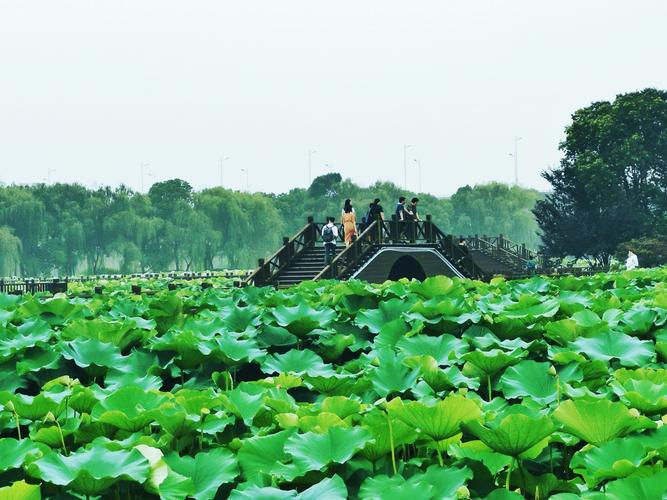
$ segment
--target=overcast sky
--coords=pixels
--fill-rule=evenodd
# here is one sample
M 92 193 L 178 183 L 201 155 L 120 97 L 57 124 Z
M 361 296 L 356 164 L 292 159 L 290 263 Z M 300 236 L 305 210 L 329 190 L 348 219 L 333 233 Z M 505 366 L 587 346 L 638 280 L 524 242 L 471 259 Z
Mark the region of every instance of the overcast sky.
M 312 149 L 313 176 L 333 170 L 365 186 L 379 179 L 403 184 L 404 144 L 414 145 L 407 149 L 408 188 L 419 188 L 416 158 L 421 162 L 423 190 L 446 196 L 464 184 L 514 180 L 514 136 L 519 136 L 519 183 L 546 190 L 538 172 L 559 161 L 558 144 L 573 111 L 594 101 L 650 86 L 667 89 L 667 2 L 663 0 L 561 0 L 557 1 L 389 0 L 179 0 L 0 0 L 0 183 L 79 182 L 89 186 L 123 183 L 141 189 L 141 164 L 145 162 L 144 184 L 179 176 L 198 188 L 220 184 L 220 158 L 224 157 L 222 183 L 228 188 L 245 189 L 247 169 L 250 189 L 277 192 L 308 185 L 308 149 Z

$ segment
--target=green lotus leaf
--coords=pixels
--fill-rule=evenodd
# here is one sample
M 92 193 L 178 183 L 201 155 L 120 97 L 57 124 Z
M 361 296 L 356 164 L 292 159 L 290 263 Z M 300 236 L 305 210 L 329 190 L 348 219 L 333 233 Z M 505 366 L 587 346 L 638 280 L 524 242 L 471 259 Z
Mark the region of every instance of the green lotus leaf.
M 621 478 L 629 476 L 649 458 L 643 444 L 637 440 L 629 438 L 620 438 L 604 443 L 598 447 L 577 452 L 571 459 L 570 466 L 575 472 L 583 476 L 591 488 L 595 486 L 604 480 Z
M 53 395 L 42 393 L 35 396 L 30 396 L 19 394 L 10 397 L 15 409 L 16 413 L 22 418 L 34 421 L 43 419 L 49 412 L 56 413 L 60 400 L 57 395 Z
M 355 384 L 355 380 L 353 376 L 349 374 L 339 374 L 335 373 L 330 376 L 305 376 L 304 379 L 309 387 L 318 392 L 325 395 L 349 395 L 352 388 Z
M 210 341 L 211 347 L 211 355 L 220 360 L 227 365 L 231 365 L 256 361 L 260 361 L 266 356 L 266 352 L 259 348 L 258 342 L 253 339 L 239 339 L 228 335 L 219 336 Z
M 383 475 L 367 478 L 362 485 L 359 494 L 360 498 L 367 499 L 390 500 L 401 500 L 408 496 L 421 499 L 453 499 L 458 497 L 457 492 L 466 485 L 467 481 L 473 477 L 472 471 L 468 468 L 446 468 L 431 466 L 424 472 L 419 472 L 406 479 L 400 475 L 389 477 Z
M 624 331 L 632 334 L 639 335 L 647 333 L 653 328 L 657 318 L 658 318 L 658 313 L 653 309 L 648 308 L 641 304 L 637 304 L 623 314 L 621 321 L 624 325 Z
M 556 428 L 550 418 L 546 416 L 538 417 L 516 412 L 506 412 L 501 416 L 485 425 L 477 421 L 464 422 L 463 427 L 478 438 L 490 448 L 499 453 L 516 458 L 535 458 L 548 443 L 549 438 Z
M 482 462 L 492 475 L 496 475 L 508 467 L 509 467 L 513 460 L 511 457 L 496 452 L 479 440 L 472 440 L 470 441 L 450 444 L 448 448 L 448 453 L 455 458 L 462 459 L 466 458 L 477 461 Z
M 198 415 L 193 415 L 189 414 L 179 407 L 165 404 L 155 416 L 155 419 L 163 429 L 173 436 L 179 438 L 197 432 L 201 426 L 201 417 Z
M 56 297 L 49 299 L 41 300 L 34 296 L 24 302 L 16 311 L 24 318 L 40 318 L 52 325 L 61 325 L 85 314 L 86 308 L 84 305 L 71 302 L 65 297 Z
M 348 491 L 345 482 L 338 474 L 334 474 L 332 477 L 324 479 L 318 483 L 308 488 L 295 497 L 299 500 L 344 500 L 348 498 Z
M 182 320 L 183 302 L 177 294 L 171 294 L 165 293 L 158 297 L 151 300 L 149 304 L 149 309 L 148 314 L 156 323 L 157 329 L 160 334 L 164 334 L 173 326 Z
M 294 434 L 288 438 L 284 448 L 287 453 L 292 456 L 294 462 L 301 471 L 321 470 L 330 463 L 345 463 L 357 452 L 362 449 L 371 438 L 371 434 L 366 430 L 359 427 L 354 428 L 332 427 L 326 433 L 320 434 L 311 432 L 303 434 Z
M 506 398 L 529 398 L 535 401 L 541 405 L 547 405 L 557 399 L 557 380 L 549 371 L 553 367 L 548 363 L 540 363 L 530 360 L 524 360 L 513 366 L 508 367 L 500 379 L 499 386 Z
M 653 345 L 650 341 L 643 341 L 622 333 L 609 331 L 589 338 L 580 338 L 569 344 L 573 349 L 585 353 L 591 360 L 599 360 L 607 362 L 612 359 L 618 359 L 622 366 L 642 366 L 654 360 L 655 356 Z
M 303 337 L 316 329 L 325 328 L 336 318 L 336 312 L 331 309 L 314 309 L 304 301 L 295 307 L 281 306 L 274 308 L 271 312 L 279 326 L 285 327 L 291 333 L 299 337 Z
M 380 328 L 379 334 L 375 337 L 374 342 L 375 347 L 379 349 L 386 348 L 394 349 L 394 348 L 398 341 L 407 336 L 410 331 L 409 325 L 402 319 L 397 319 L 383 324 Z
M 43 443 L 55 449 L 58 448 L 62 448 L 62 444 L 61 439 L 75 434 L 78 430 L 80 423 L 79 419 L 71 418 L 58 426 L 54 423 L 50 424 L 41 424 L 38 428 L 34 427 L 30 430 L 30 439 L 35 442 Z
M 298 419 L 298 426 L 302 432 L 313 432 L 321 434 L 327 433 L 332 427 L 350 427 L 350 424 L 343 420 L 336 414 L 323 411 L 313 416 L 303 416 Z
M 45 453 L 49 451 L 48 448 L 40 444 L 32 442 L 26 439 L 22 440 L 18 440 L 11 438 L 0 438 L 0 472 L 5 472 L 9 470 L 21 468 L 25 463 L 40 457 Z
M 443 275 L 437 275 L 439 276 L 430 277 L 422 281 L 418 281 L 411 283 L 409 287 L 413 293 L 415 293 L 427 299 L 444 296 L 452 296 L 463 297 L 465 290 L 459 281 L 455 281 L 448 277 Z
M 22 376 L 17 376 L 17 372 L 16 365 L 12 360 L 4 364 L 0 364 L 0 393 L 4 392 L 11 395 L 19 389 L 27 388 L 27 380 Z
M 134 343 L 144 341 L 151 336 L 151 331 L 155 325 L 154 321 L 147 324 L 137 325 L 137 320 L 124 319 L 119 321 L 111 321 L 105 318 L 98 318 L 91 319 L 83 319 L 74 321 L 66 325 L 62 332 L 62 337 L 69 340 L 86 339 L 92 339 L 107 344 L 111 344 L 122 350 Z
M 262 325 L 256 338 L 260 346 L 265 348 L 268 347 L 275 347 L 296 345 L 299 339 L 285 328 L 273 325 Z
M 42 498 L 40 485 L 29 484 L 22 480 L 12 483 L 10 486 L 0 487 L 0 500 L 39 500 Z
M 238 461 L 243 471 L 243 475 L 247 480 L 260 485 L 264 477 L 275 476 L 289 481 L 302 474 L 294 464 L 289 464 L 290 458 L 285 451 L 286 442 L 293 434 L 294 430 L 286 430 L 270 435 L 253 437 L 243 440 L 237 455 Z
M 385 324 L 401 319 L 402 315 L 410 309 L 412 304 L 397 298 L 380 302 L 377 309 L 362 310 L 357 315 L 354 323 L 361 327 L 366 327 L 372 333 L 379 333 Z
M 416 381 L 420 371 L 416 369 L 411 370 L 407 368 L 395 354 L 390 349 L 381 349 L 378 353 L 379 366 L 372 369 L 367 377 L 372 383 L 374 389 L 382 398 L 394 393 L 401 393 L 412 387 Z
M 511 319 L 536 318 L 543 317 L 549 318 L 554 316 L 558 313 L 560 306 L 559 300 L 552 298 L 541 298 L 538 296 L 530 294 L 525 294 L 520 296 L 518 301 L 504 307 L 502 314 L 504 318 Z
M 645 417 L 634 415 L 626 406 L 621 403 L 604 400 L 591 401 L 583 400 L 569 400 L 562 403 L 555 411 L 553 416 L 563 427 L 565 431 L 578 437 L 591 444 L 597 446 L 637 430 L 655 428 L 655 424 Z
M 122 363 L 123 357 L 119 348 L 109 343 L 105 343 L 95 339 L 88 339 L 78 338 L 72 341 L 60 344 L 60 351 L 65 359 L 72 360 L 79 366 L 85 368 L 94 365 L 100 367 L 111 367 Z
M 442 370 L 435 359 L 431 356 L 426 355 L 415 358 L 409 358 L 404 361 L 405 366 L 419 368 L 421 376 L 428 385 L 436 392 L 461 387 L 472 389 L 478 389 L 480 384 L 478 378 L 470 378 L 463 375 L 457 366 L 452 366 Z
M 259 325 L 261 321 L 257 308 L 253 307 L 237 307 L 232 307 L 230 311 L 223 315 L 223 320 L 224 324 L 229 331 L 242 333 L 247 331 L 249 329 L 253 329 Z
M 284 490 L 274 487 L 264 487 L 253 484 L 244 483 L 240 485 L 231 492 L 228 500 L 254 500 L 258 499 L 265 500 L 273 500 L 294 499 L 296 495 L 296 490 Z
M 146 391 L 151 390 L 158 390 L 162 387 L 163 383 L 162 379 L 156 374 L 160 371 L 158 359 L 156 355 L 142 351 L 133 350 L 129 355 L 122 358 L 116 365 L 109 367 L 104 381 L 107 389 L 114 390 L 129 386 L 136 386 Z
M 574 341 L 579 335 L 577 322 L 573 319 L 567 318 L 562 320 L 550 322 L 545 327 L 545 337 L 546 337 L 559 343 L 560 345 L 565 346 L 570 342 Z
M 299 376 L 305 375 L 314 376 L 333 376 L 335 372 L 330 364 L 325 364 L 320 356 L 308 349 L 300 350 L 293 349 L 284 354 L 274 354 L 267 357 L 262 364 L 261 368 L 264 373 L 276 373 L 293 374 Z
M 475 402 L 462 396 L 456 395 L 451 395 L 432 406 L 416 401 L 403 402 L 400 398 L 393 399 L 387 406 L 387 410 L 390 416 L 398 418 L 414 429 L 418 430 L 436 442 L 442 441 L 456 436 L 461 433 L 461 424 L 481 417 L 481 410 Z
M 465 354 L 461 357 L 467 362 L 466 366 L 469 364 L 485 375 L 492 376 L 511 365 L 518 363 L 528 353 L 520 349 L 507 353 L 498 349 L 494 349 L 489 351 L 473 351 Z M 476 371 L 469 368 L 464 367 L 463 374 L 479 375 Z
M 342 420 L 349 416 L 358 414 L 361 409 L 361 405 L 358 401 L 342 396 L 334 396 L 332 397 L 328 397 L 322 400 L 320 408 L 322 412 L 329 412 L 338 415 Z
M 414 356 L 429 355 L 435 358 L 439 365 L 450 365 L 470 349 L 465 341 L 448 334 L 443 334 L 437 337 L 429 336 L 421 334 L 408 338 L 403 338 L 396 343 L 396 348 L 407 356 Z
M 538 493 L 540 498 L 553 498 L 551 495 L 556 492 L 565 492 L 580 493 L 576 485 L 559 478 L 554 473 L 549 473 L 538 475 L 534 475 L 523 469 L 516 468 L 512 470 L 510 482 L 512 488 L 519 488 L 520 491 L 527 492 L 533 492 L 537 497 Z
M 265 407 L 264 400 L 266 389 L 260 385 L 249 382 L 244 382 L 231 391 L 227 391 L 222 397 L 222 401 L 226 409 L 235 415 L 241 418 L 246 425 L 251 426 L 253 420 L 260 410 Z
M 5 333 L 0 339 L 0 356 L 9 358 L 15 354 L 36 346 L 42 346 L 47 344 L 55 333 L 48 323 L 39 318 L 30 318 L 16 328 L 8 328 Z
M 102 397 L 97 395 L 93 390 L 87 387 L 79 385 L 74 387 L 68 402 L 70 407 L 78 413 L 91 413 L 92 409 L 99 401 Z
M 523 500 L 525 497 L 513 491 L 509 491 L 505 489 L 497 489 L 492 491 L 489 495 L 485 496 L 483 500 Z M 551 500 L 555 497 L 550 497 Z
M 617 480 L 611 482 L 606 485 L 605 498 L 611 500 L 647 500 L 664 499 L 667 492 L 667 471 L 664 470 L 653 475 L 645 477 L 631 477 Z
M 123 480 L 144 483 L 150 477 L 150 465 L 147 459 L 137 450 L 125 451 L 111 451 L 100 446 L 96 446 L 89 449 L 77 452 L 68 456 L 64 456 L 54 452 L 48 453 L 41 458 L 28 465 L 27 470 L 28 474 L 37 479 L 67 488 L 84 495 L 97 495 L 108 489 L 117 482 Z
M 54 370 L 59 368 L 61 364 L 61 355 L 56 349 L 35 347 L 24 351 L 21 361 L 16 362 L 16 373 L 21 376 L 31 372 L 37 372 L 41 370 Z
M 663 425 L 660 427 L 651 431 L 632 436 L 632 439 L 641 443 L 647 451 L 656 452 L 663 460 L 667 460 L 667 426 Z
M 130 386 L 118 390 L 99 402 L 93 407 L 91 416 L 99 422 L 109 424 L 126 431 L 133 432 L 141 430 L 154 420 L 155 416 L 159 411 L 159 407 L 170 400 L 167 397 L 156 391 L 145 391 L 137 387 Z
M 435 298 L 424 301 L 417 301 L 404 316 L 406 320 L 413 322 L 422 322 L 432 326 L 429 327 L 432 333 L 441 333 L 442 330 L 465 324 L 470 322 L 475 323 L 479 322 L 481 318 L 481 312 L 476 310 L 467 302 L 462 298 Z
M 375 411 L 364 416 L 361 425 L 371 434 L 372 440 L 368 442 L 360 453 L 362 456 L 371 461 L 376 461 L 385 456 L 391 453 L 392 445 L 394 449 L 403 445 L 413 443 L 417 438 L 417 434 L 414 428 L 403 422 L 402 420 L 379 411 Z
M 188 495 L 198 500 L 207 500 L 213 498 L 221 485 L 232 482 L 239 474 L 238 465 L 234 454 L 223 448 L 215 448 L 207 452 L 200 452 L 193 457 L 185 456 L 181 457 L 175 452 L 165 455 L 164 460 L 170 469 L 182 476 L 192 479 L 194 489 Z
M 612 388 L 623 403 L 631 407 L 636 408 L 643 413 L 650 415 L 663 412 L 667 407 L 667 383 L 660 384 L 656 384 L 648 380 L 634 380 L 630 379 L 622 385 L 618 383 L 612 384 Z

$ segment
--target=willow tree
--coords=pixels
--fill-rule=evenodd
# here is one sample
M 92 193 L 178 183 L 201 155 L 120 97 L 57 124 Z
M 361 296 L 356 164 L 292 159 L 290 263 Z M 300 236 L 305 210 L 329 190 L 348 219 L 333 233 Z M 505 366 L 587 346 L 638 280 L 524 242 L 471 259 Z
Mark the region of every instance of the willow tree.
M 0 228 L 0 277 L 20 275 L 21 255 L 22 248 L 21 241 L 17 236 L 15 236 L 10 228 L 5 226 Z

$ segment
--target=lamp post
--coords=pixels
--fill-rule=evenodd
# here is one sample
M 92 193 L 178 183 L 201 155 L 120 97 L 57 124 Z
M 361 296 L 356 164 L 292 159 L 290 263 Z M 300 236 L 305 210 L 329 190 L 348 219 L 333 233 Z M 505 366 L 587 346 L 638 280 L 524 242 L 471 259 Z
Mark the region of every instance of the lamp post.
M 144 168 L 150 165 L 150 163 L 141 163 L 140 166 L 141 186 L 141 193 L 144 193 Z
M 409 144 L 404 144 L 403 148 L 403 152 L 404 174 L 404 190 L 408 191 L 407 190 L 407 176 L 408 178 L 407 171 L 407 150 L 413 146 Z
M 309 179 L 309 187 L 312 183 L 312 155 L 317 153 L 317 150 L 312 149 L 308 149 L 308 159 Z
M 513 157 L 514 161 L 514 182 L 515 186 L 518 186 L 518 144 L 521 139 L 522 141 L 522 137 L 516 136 L 515 135 L 514 142 L 514 153 L 510 153 L 510 156 Z
M 220 174 L 220 186 L 221 188 L 224 187 L 223 184 L 223 165 L 224 161 L 226 161 L 230 159 L 228 156 L 224 157 L 221 156 L 219 160 Z
M 421 161 L 418 159 L 414 159 L 413 161 L 417 164 L 418 170 L 419 191 L 421 194 L 422 190 L 422 174 Z
M 50 185 L 51 185 L 51 174 L 56 171 L 56 169 L 50 168 L 47 171 L 47 184 Z
M 242 171 L 240 172 L 245 172 L 246 180 L 246 192 L 250 193 L 249 180 L 249 169 L 245 168 L 240 170 Z

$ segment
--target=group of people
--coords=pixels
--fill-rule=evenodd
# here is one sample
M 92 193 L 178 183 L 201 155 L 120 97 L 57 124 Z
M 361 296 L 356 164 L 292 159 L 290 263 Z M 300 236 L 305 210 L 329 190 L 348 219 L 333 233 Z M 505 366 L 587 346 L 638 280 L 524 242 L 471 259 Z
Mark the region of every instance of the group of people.
M 381 199 L 377 198 L 369 204 L 368 209 L 361 219 L 360 223 L 357 223 L 356 212 L 350 199 L 346 199 L 341 213 L 341 220 L 340 231 L 333 216 L 327 217 L 327 223 L 323 226 L 321 235 L 324 246 L 326 263 L 330 263 L 336 253 L 336 243 L 342 231 L 346 247 L 352 243 L 354 238 L 368 227 L 375 221 L 385 219 L 385 213 L 381 203 Z M 419 198 L 413 197 L 408 205 L 406 197 L 400 196 L 396 205 L 395 212 L 398 221 L 420 221 L 418 210 Z

